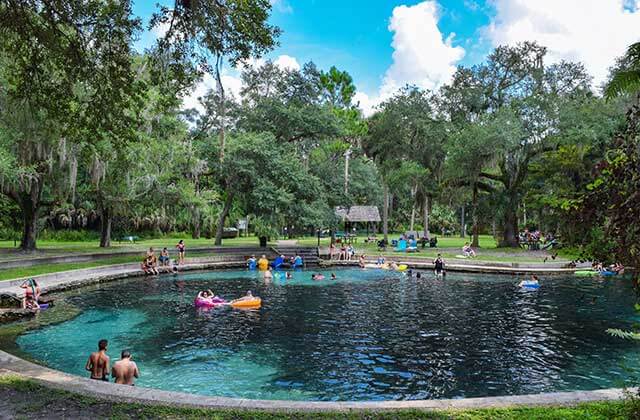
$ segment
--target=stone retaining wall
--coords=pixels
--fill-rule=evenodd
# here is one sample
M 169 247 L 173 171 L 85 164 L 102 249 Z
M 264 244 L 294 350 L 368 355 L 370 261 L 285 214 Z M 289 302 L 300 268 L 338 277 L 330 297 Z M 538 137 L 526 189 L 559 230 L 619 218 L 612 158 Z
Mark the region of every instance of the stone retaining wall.
M 28 267 L 38 265 L 64 263 L 85 262 L 117 257 L 140 256 L 141 259 L 145 252 L 144 248 L 139 250 L 127 250 L 123 251 L 117 250 L 112 250 L 105 252 L 51 256 L 30 256 L 25 254 L 25 257 L 10 260 L 0 261 L 0 270 L 5 269 L 23 267 Z M 197 254 L 208 253 L 222 255 L 238 255 L 242 256 L 263 253 L 274 256 L 270 248 L 248 247 L 199 247 L 187 249 L 187 255 L 193 253 Z

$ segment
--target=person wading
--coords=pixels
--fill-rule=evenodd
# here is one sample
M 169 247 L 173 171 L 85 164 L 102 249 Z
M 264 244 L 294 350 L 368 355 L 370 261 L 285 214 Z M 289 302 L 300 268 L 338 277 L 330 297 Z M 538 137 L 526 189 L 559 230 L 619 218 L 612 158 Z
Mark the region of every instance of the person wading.
M 85 367 L 86 370 L 91 372 L 90 379 L 109 381 L 108 377 L 110 358 L 106 353 L 107 349 L 108 341 L 103 339 L 98 342 L 98 351 L 91 353 Z
M 134 378 L 139 378 L 139 371 L 137 366 L 135 362 L 131 360 L 132 356 L 128 350 L 124 350 L 121 354 L 121 359 L 114 364 L 112 370 L 112 375 L 115 379 L 116 384 L 134 385 Z

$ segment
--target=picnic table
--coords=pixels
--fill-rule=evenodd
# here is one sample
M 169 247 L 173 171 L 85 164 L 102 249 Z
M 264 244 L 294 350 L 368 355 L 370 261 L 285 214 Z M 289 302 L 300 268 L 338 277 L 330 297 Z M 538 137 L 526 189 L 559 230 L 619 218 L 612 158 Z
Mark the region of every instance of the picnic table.
M 539 240 L 528 240 L 526 241 L 521 241 L 520 244 L 521 247 L 530 250 L 539 250 L 540 248 L 541 241 Z
M 357 243 L 357 235 L 353 234 L 337 232 L 335 236 L 336 238 L 336 243 L 340 243 L 353 244 Z
M 137 236 L 133 235 L 126 235 L 119 238 L 118 242 L 124 242 L 122 241 L 133 243 L 135 244 L 137 240 L 141 239 Z

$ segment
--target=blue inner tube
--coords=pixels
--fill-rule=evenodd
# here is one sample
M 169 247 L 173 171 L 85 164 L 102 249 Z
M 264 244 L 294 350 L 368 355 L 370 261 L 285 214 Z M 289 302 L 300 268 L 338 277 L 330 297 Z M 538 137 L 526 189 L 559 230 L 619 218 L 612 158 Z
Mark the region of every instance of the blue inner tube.
M 602 271 L 600 274 L 600 275 L 605 276 L 613 276 L 617 274 L 616 272 L 608 271 Z

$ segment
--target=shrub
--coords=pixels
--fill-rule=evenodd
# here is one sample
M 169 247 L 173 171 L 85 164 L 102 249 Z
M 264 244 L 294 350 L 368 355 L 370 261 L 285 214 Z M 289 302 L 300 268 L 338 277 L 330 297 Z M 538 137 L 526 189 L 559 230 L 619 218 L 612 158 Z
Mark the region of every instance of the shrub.
M 65 242 L 70 242 L 99 241 L 100 236 L 98 232 L 94 231 L 84 230 L 53 230 L 45 229 L 39 233 L 39 239 L 44 240 L 58 241 Z

